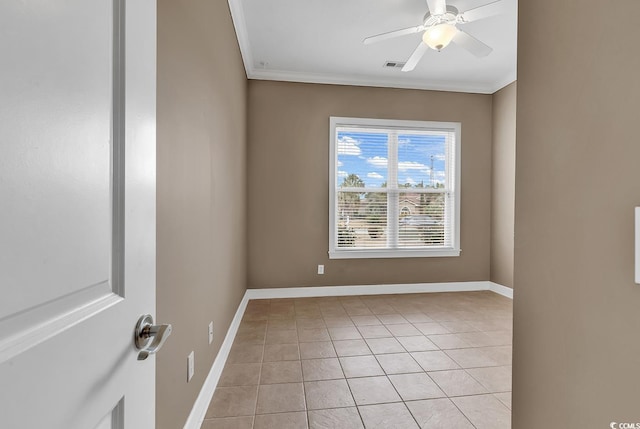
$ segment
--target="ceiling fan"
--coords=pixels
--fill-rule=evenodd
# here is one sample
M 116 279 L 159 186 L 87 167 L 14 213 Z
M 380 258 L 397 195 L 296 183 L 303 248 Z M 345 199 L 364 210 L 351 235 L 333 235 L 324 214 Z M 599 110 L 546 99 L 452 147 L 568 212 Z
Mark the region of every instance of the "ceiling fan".
M 423 32 L 423 38 L 402 69 L 403 72 L 412 71 L 429 48 L 440 52 L 452 42 L 464 48 L 477 57 L 484 57 L 490 54 L 493 49 L 484 43 L 460 29 L 458 25 L 475 21 L 502 13 L 502 0 L 495 1 L 461 13 L 456 7 L 446 4 L 445 0 L 426 0 L 429 11 L 425 14 L 422 25 L 393 31 L 369 37 L 364 40 L 364 44 L 370 44 L 401 36 Z

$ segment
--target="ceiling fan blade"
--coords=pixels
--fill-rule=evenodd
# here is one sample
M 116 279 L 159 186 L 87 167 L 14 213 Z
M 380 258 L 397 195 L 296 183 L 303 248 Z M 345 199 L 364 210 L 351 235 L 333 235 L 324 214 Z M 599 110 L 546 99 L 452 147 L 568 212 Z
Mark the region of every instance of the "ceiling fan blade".
M 472 9 L 465 11 L 461 15 L 463 22 L 471 22 L 482 19 L 497 15 L 503 13 L 504 9 L 504 3 L 500 0 L 498 0 L 491 3 Z
M 365 38 L 363 42 L 365 44 L 370 44 L 375 43 L 397 37 L 417 33 L 424 30 L 424 26 L 420 25 L 419 26 L 402 29 L 389 32 Z
M 494 50 L 484 43 L 472 36 L 462 30 L 458 29 L 458 31 L 451 41 L 464 48 L 477 57 L 484 57 L 490 54 Z
M 404 66 L 400 71 L 406 72 L 414 70 L 414 69 L 426 51 L 429 49 L 427 45 L 422 42 L 420 43 L 409 58 Z
M 431 14 L 432 15 L 441 15 L 445 13 L 446 13 L 446 4 L 445 0 L 427 0 L 428 7 Z

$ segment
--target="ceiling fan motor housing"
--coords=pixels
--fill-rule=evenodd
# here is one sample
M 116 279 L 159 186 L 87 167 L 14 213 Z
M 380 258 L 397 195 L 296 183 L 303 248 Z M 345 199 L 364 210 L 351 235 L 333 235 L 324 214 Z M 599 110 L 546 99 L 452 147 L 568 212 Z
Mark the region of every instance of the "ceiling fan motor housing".
M 424 17 L 424 27 L 431 27 L 439 24 L 448 23 L 454 25 L 458 22 L 459 11 L 455 6 L 447 5 L 445 14 L 439 15 L 432 15 L 431 12 L 427 12 Z

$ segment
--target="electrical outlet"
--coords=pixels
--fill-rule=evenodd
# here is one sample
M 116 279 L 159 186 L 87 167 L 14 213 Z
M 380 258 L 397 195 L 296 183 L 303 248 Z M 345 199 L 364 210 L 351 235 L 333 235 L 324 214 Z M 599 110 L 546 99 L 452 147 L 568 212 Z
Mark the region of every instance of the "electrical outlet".
M 318 265 L 318 273 L 319 275 L 323 275 L 324 273 L 324 265 Z
M 192 352 L 188 355 L 188 359 L 187 364 L 188 366 L 187 371 L 188 369 L 187 376 L 187 382 L 189 382 L 192 378 L 194 374 L 195 368 L 194 355 L 194 351 L 190 351 Z
M 214 335 L 214 328 L 213 321 L 211 321 L 208 326 L 208 340 L 209 344 L 212 344 Z

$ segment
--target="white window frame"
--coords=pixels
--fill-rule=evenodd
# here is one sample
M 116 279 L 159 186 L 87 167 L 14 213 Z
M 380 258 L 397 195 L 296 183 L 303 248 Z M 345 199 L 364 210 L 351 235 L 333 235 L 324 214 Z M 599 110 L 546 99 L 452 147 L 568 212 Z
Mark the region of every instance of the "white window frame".
M 329 184 L 329 259 L 374 258 L 400 258 L 423 257 L 455 257 L 460 255 L 460 220 L 461 146 L 461 124 L 457 122 L 440 122 L 337 117 L 330 117 L 330 151 Z M 453 195 L 453 210 L 449 210 L 447 221 L 452 223 L 451 234 L 451 246 L 424 248 L 349 249 L 337 247 L 338 226 L 336 211 L 338 194 L 337 189 L 337 127 L 356 128 L 360 127 L 369 129 L 373 128 L 407 130 L 440 130 L 454 132 L 454 141 L 451 148 L 453 152 L 452 159 L 453 172 L 449 166 L 448 173 L 448 188 Z M 389 168 L 397 168 L 390 161 Z

